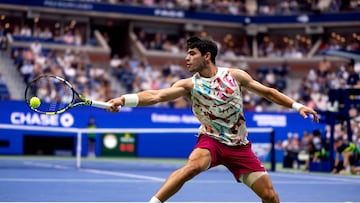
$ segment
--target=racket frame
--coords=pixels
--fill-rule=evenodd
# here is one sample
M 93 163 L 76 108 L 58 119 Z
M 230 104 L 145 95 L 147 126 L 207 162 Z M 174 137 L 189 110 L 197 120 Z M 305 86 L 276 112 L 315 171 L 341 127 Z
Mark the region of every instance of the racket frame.
M 31 109 L 36 112 L 43 114 L 51 115 L 60 114 L 74 107 L 79 106 L 91 106 L 104 109 L 110 108 L 111 104 L 105 102 L 92 100 L 87 98 L 76 91 L 72 84 L 63 78 L 55 75 L 50 75 L 46 74 L 48 75 L 42 75 L 37 77 L 28 83 L 25 92 L 25 100 L 30 109 Z M 56 79 L 68 86 L 72 91 L 72 99 L 71 101 L 66 107 L 54 112 L 46 112 L 40 111 L 36 108 L 31 107 L 30 102 L 30 98 L 27 98 L 27 94 L 28 90 L 33 82 L 40 79 L 40 78 L 44 78 L 46 77 L 51 77 Z M 74 103 L 75 101 L 75 97 L 79 98 L 81 102 Z

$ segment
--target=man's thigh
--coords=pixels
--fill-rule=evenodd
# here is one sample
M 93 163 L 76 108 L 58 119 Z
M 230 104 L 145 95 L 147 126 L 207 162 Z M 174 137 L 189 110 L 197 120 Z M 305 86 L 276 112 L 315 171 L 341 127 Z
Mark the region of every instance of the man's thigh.
M 209 168 L 211 164 L 211 154 L 209 150 L 204 148 L 197 148 L 193 150 L 188 159 L 188 161 L 186 165 L 195 165 L 203 170 L 205 170 Z

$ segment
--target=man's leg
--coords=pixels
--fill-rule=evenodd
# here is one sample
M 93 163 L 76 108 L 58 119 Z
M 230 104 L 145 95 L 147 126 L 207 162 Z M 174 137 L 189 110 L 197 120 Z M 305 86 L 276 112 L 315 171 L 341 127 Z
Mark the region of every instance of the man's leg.
M 211 160 L 210 152 L 206 149 L 196 148 L 191 154 L 186 164 L 181 168 L 175 171 L 170 175 L 156 194 L 151 201 L 156 202 L 156 200 L 160 200 L 161 203 L 167 200 L 177 192 L 178 192 L 185 182 L 191 179 L 203 171 L 209 168 Z
M 279 198 L 273 187 L 272 183 L 268 174 L 263 172 L 252 172 L 254 173 L 246 174 L 244 178 L 244 182 L 245 184 L 246 182 L 245 181 L 249 181 L 251 185 L 247 185 L 262 199 L 262 202 L 267 203 L 280 203 Z M 253 180 L 254 182 L 251 181 Z

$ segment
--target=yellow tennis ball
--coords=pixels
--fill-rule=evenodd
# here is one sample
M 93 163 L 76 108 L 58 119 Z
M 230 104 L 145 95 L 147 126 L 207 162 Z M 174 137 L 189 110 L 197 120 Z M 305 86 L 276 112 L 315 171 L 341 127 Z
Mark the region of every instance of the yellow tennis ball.
M 39 98 L 37 97 L 32 97 L 30 100 L 30 106 L 33 108 L 38 108 L 41 104 L 41 102 Z

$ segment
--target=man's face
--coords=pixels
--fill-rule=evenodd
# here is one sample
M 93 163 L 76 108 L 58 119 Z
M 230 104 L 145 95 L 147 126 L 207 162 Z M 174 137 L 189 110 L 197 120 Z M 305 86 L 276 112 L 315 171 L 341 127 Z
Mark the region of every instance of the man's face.
M 202 56 L 200 51 L 196 48 L 192 49 L 188 49 L 186 59 L 185 57 L 186 63 L 186 67 L 190 73 L 194 73 L 199 72 L 205 68 L 206 68 L 206 62 L 204 56 Z

